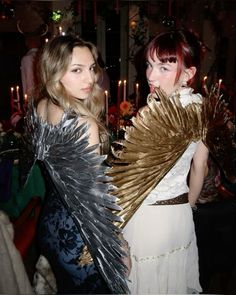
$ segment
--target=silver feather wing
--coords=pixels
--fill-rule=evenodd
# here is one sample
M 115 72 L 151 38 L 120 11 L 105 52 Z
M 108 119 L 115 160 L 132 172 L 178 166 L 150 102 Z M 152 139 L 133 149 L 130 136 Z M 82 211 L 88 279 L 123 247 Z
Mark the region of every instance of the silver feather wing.
M 66 114 L 58 125 L 51 125 L 41 120 L 33 110 L 28 116 L 27 123 L 28 134 L 32 136 L 27 140 L 33 142 L 32 146 L 35 155 L 35 159 L 43 161 L 61 198 L 71 213 L 81 232 L 82 236 L 95 263 L 113 293 L 129 293 L 125 277 L 126 267 L 122 261 L 122 257 L 126 256 L 123 246 L 123 242 L 118 238 L 119 230 L 114 224 L 114 222 L 120 222 L 120 218 L 114 212 L 121 209 L 116 203 L 116 198 L 109 193 L 110 188 L 109 179 L 105 174 L 108 167 L 103 165 L 104 157 L 95 153 L 96 146 L 88 146 L 88 128 L 87 124 L 78 125 L 78 118 L 69 118 Z

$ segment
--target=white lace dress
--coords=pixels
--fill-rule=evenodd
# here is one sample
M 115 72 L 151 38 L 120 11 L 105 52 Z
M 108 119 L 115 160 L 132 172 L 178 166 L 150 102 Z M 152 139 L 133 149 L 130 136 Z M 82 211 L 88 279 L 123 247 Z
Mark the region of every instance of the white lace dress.
M 199 283 L 198 257 L 194 224 L 190 204 L 151 206 L 155 201 L 173 198 L 189 191 L 186 180 L 190 167 L 191 160 L 198 144 L 199 143 L 191 143 L 187 149 L 175 165 L 149 195 L 128 223 L 124 229 L 124 236 L 130 245 L 132 264 L 129 287 L 132 294 L 178 294 L 197 293 L 201 291 L 201 287 Z M 192 102 L 197 102 L 201 101 L 201 96 L 192 93 L 192 89 L 188 88 L 181 91 L 181 102 L 183 107 Z

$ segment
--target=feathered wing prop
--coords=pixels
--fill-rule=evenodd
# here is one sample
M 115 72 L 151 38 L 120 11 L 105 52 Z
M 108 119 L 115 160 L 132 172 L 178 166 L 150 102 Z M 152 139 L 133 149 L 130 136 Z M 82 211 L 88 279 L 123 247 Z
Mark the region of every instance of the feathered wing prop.
M 235 126 L 231 120 L 231 115 L 228 109 L 227 105 L 223 99 L 221 99 L 219 91 L 216 87 L 212 87 L 208 96 L 204 101 L 203 108 L 203 123 L 206 127 L 205 129 L 207 131 L 204 137 L 204 142 L 222 170 L 229 181 L 236 183 L 236 147 Z
M 235 128 L 230 121 L 229 112 L 224 101 L 220 99 L 219 91 L 213 86 L 207 98 L 203 98 L 203 104 L 193 103 L 184 108 L 181 104 L 177 96 L 169 98 L 159 89 L 156 89 L 156 94 L 148 96 L 148 104 L 132 120 L 134 126 L 126 128 L 125 141 L 115 143 L 121 147 L 118 150 L 112 149 L 114 158 L 112 161 L 114 166 L 109 170 L 109 174 L 113 179 L 113 184 L 118 188 L 112 193 L 119 198 L 118 204 L 124 209 L 117 214 L 123 218 L 123 223 L 118 225 L 123 228 L 150 192 L 173 166 L 185 150 L 190 143 L 201 139 L 206 145 L 211 153 L 215 158 L 229 180 L 236 183 L 236 149 Z M 159 98 L 159 103 L 155 98 L 155 96 Z
M 112 177 L 112 182 L 117 189 L 112 193 L 119 198 L 118 204 L 124 209 L 117 214 L 122 217 L 123 223 L 117 226 L 125 227 L 124 226 L 136 211 L 150 192 L 173 166 L 186 149 L 191 142 L 201 139 L 204 132 L 201 116 L 202 104 L 195 103 L 191 104 L 185 108 L 181 105 L 178 95 L 172 99 L 168 98 L 160 89 L 156 89 L 156 94 L 148 96 L 148 103 L 144 108 L 140 110 L 136 117 L 132 117 L 133 126 L 126 128 L 125 139 L 122 143 L 122 150 L 117 153 L 114 151 L 116 159 L 112 168 L 108 171 L 108 175 Z M 154 96 L 159 97 L 160 101 L 157 101 Z
M 96 265 L 113 293 L 129 293 L 125 277 L 126 268 L 123 263 L 121 257 L 127 256 L 122 249 L 123 245 L 118 237 L 119 229 L 113 224 L 121 219 L 112 212 L 122 209 L 116 203 L 116 198 L 108 193 L 109 189 L 109 179 L 105 174 L 107 167 L 102 164 L 104 157 L 98 155 L 94 152 L 96 146 L 88 147 L 88 129 L 87 124 L 78 125 L 78 118 L 69 118 L 67 114 L 58 125 L 51 125 L 43 121 L 38 117 L 33 109 L 28 116 L 27 126 L 28 132 L 28 137 L 31 133 L 32 137 L 27 139 L 34 149 L 35 159 L 43 161 L 61 198 L 73 216 Z

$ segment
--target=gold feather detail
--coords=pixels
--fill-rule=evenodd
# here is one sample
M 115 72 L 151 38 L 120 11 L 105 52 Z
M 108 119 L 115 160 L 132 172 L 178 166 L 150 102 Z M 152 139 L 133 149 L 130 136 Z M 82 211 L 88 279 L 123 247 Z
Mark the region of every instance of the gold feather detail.
M 118 213 L 123 219 L 123 223 L 117 225 L 123 228 L 128 221 L 136 211 L 147 196 L 173 166 L 186 149 L 191 142 L 200 140 L 205 133 L 201 118 L 202 110 L 202 105 L 199 103 L 190 103 L 187 107 L 183 107 L 177 94 L 169 99 L 160 89 L 156 89 L 154 95 L 150 94 L 148 98 L 148 104 L 140 110 L 136 116 L 132 118 L 133 126 L 126 128 L 125 140 L 121 142 L 121 150 L 117 154 L 113 148 L 113 153 L 116 159 L 113 161 L 113 165 L 108 174 L 112 177 L 112 184 L 117 188 L 111 193 L 118 197 L 118 204 L 124 209 Z M 154 96 L 158 97 L 161 101 L 157 101 Z
M 228 106 L 222 98 L 216 86 L 213 86 L 207 98 L 204 100 L 202 116 L 203 120 L 203 124 L 206 126 L 205 130 L 207 131 L 204 137 L 204 142 L 208 148 L 214 158 L 217 162 L 225 176 L 231 183 L 236 183 L 236 130 L 235 123 L 233 123 L 233 118 L 232 114 L 229 109 Z

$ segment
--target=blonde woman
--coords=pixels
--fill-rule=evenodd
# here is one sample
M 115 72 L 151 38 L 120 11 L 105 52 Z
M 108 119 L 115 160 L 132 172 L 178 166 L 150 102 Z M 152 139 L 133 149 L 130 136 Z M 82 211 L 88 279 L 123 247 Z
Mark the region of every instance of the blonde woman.
M 104 158 L 99 155 L 99 129 L 103 127 L 99 120 L 104 103 L 103 99 L 104 95 L 97 84 L 100 70 L 97 61 L 97 51 L 94 45 L 72 36 L 59 36 L 46 43 L 40 55 L 38 67 L 40 82 L 38 92 L 28 116 L 28 134 L 32 136 L 34 159 L 40 161 L 43 170 L 48 183 L 47 196 L 40 221 L 38 233 L 38 238 L 40 253 L 48 259 L 56 279 L 58 293 L 122 293 L 127 292 L 125 276 L 126 268 L 122 261 L 125 254 L 122 243 L 118 237 L 118 229 L 113 225 L 113 221 L 118 219 L 116 215 L 112 213 L 110 209 L 119 209 L 113 197 L 108 194 L 108 185 L 105 173 L 105 166 L 102 165 Z

